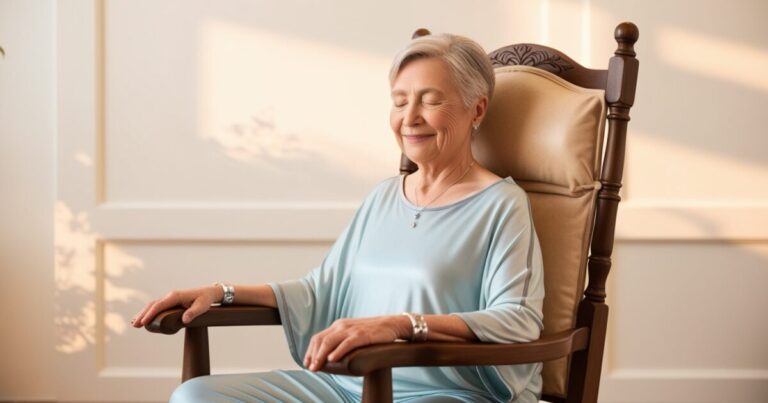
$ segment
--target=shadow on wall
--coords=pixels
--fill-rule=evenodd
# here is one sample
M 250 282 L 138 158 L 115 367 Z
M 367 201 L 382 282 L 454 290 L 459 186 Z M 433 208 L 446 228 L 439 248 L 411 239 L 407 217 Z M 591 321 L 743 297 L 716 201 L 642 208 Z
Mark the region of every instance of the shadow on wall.
M 369 150 L 388 147 L 366 133 L 358 133 L 348 127 L 373 127 L 369 121 L 378 117 L 370 110 L 385 112 L 389 105 L 380 101 L 375 87 L 355 89 L 325 87 L 330 83 L 359 83 L 382 79 L 391 55 L 385 54 L 383 44 L 391 43 L 389 51 L 403 44 L 401 38 L 387 38 L 368 47 L 362 45 L 356 35 L 342 36 L 311 26 L 288 26 L 247 13 L 235 12 L 227 6 L 204 11 L 210 12 L 201 27 L 201 72 L 200 115 L 211 115 L 200 125 L 206 138 L 217 143 L 229 157 L 239 161 L 260 162 L 280 180 L 292 183 L 304 172 L 327 172 L 364 189 L 367 176 L 355 174 L 359 166 L 369 166 L 378 155 Z M 630 19 L 638 23 L 643 37 L 638 44 L 642 70 L 630 136 L 658 146 L 656 152 L 672 157 L 676 155 L 665 143 L 691 157 L 666 167 L 672 179 L 685 181 L 688 172 L 695 171 L 719 181 L 737 171 L 742 175 L 739 184 L 753 183 L 768 176 L 768 160 L 760 145 L 767 142 L 756 124 L 764 113 L 762 105 L 768 102 L 768 80 L 763 72 L 768 70 L 768 44 L 753 41 L 761 36 L 749 29 L 760 29 L 735 19 L 708 19 L 703 17 L 732 11 L 732 5 L 713 3 L 710 11 L 698 11 L 696 19 L 691 17 L 690 8 L 706 9 L 697 2 L 633 4 L 595 1 L 589 7 L 595 21 Z M 658 196 L 674 198 L 710 196 L 696 184 L 687 183 Z M 335 115 L 329 103 L 364 104 L 347 115 Z M 609 35 L 599 37 L 592 31 L 590 40 L 595 43 L 610 42 L 611 50 L 595 49 L 607 59 L 615 46 Z M 767 5 L 741 4 L 741 14 L 765 15 Z M 756 190 L 737 185 L 740 193 L 735 198 L 754 197 Z M 248 97 L 222 88 L 253 86 Z M 217 108 L 242 110 L 237 116 L 216 112 Z M 644 197 L 652 190 L 643 185 L 639 196 Z M 629 187 L 644 179 L 632 176 Z M 318 122 L 314 127 L 295 123 Z M 396 155 L 393 151 L 392 166 L 397 166 Z M 366 73 L 357 73 L 356 62 Z M 575 3 L 571 0 L 554 0 L 561 3 Z M 384 166 L 385 162 L 378 160 L 373 165 Z M 701 163 L 711 156 L 716 156 L 708 163 Z M 368 136 L 368 144 L 358 142 Z M 354 120 L 361 113 L 366 119 Z M 251 105 L 250 110 L 237 105 Z M 228 47 L 239 49 L 233 54 Z M 376 123 L 385 126 L 385 119 Z
M 307 158 L 310 152 L 300 140 L 296 133 L 283 133 L 277 130 L 274 119 L 274 112 L 272 108 L 256 113 L 247 123 L 233 124 L 219 135 L 213 136 L 212 140 L 219 144 L 227 156 L 239 161 L 249 161 L 253 159 L 271 160 L 284 159 L 291 160 Z
M 765 142 L 763 134 L 755 126 L 764 113 L 764 106 L 768 99 L 768 78 L 764 73 L 768 68 L 768 50 L 755 46 L 675 26 L 666 26 L 657 28 L 652 39 L 654 56 L 658 57 L 661 64 L 657 77 L 665 78 L 648 84 L 656 94 L 655 100 L 668 104 L 666 110 L 671 115 L 663 116 L 661 120 L 641 119 L 641 129 L 650 128 L 654 122 L 659 125 L 650 130 L 666 138 L 684 142 L 689 146 L 727 155 L 738 160 L 747 159 L 752 163 L 766 165 L 768 161 L 757 145 Z
M 688 1 L 636 3 L 626 2 L 595 1 L 592 7 L 607 16 L 632 18 L 641 29 L 641 39 L 637 45 L 641 66 L 637 97 L 630 136 L 636 131 L 709 154 L 718 154 L 733 161 L 742 161 L 759 167 L 764 174 L 768 174 L 768 160 L 763 150 L 767 146 L 764 132 L 756 122 L 762 122 L 768 100 L 768 79 L 764 73 L 768 68 L 768 34 L 762 20 L 768 11 L 768 3 L 759 1 L 734 3 L 686 0 Z M 726 15 L 734 18 L 721 18 Z
M 57 202 L 55 212 L 55 299 L 54 322 L 57 336 L 55 349 L 60 352 L 70 354 L 79 352 L 102 341 L 107 343 L 112 335 L 122 335 L 128 328 L 129 318 L 124 317 L 114 305 L 119 304 L 128 304 L 133 301 L 146 301 L 150 297 L 140 291 L 119 286 L 112 281 L 127 273 L 143 269 L 142 261 L 117 249 L 109 253 L 110 265 L 104 265 L 104 246 L 102 241 L 97 242 L 98 234 L 94 232 L 87 214 L 74 212 L 64 202 Z
M 768 100 L 768 80 L 763 72 L 768 69 L 768 33 L 762 21 L 768 12 L 768 3 L 760 1 L 732 3 L 709 0 L 683 0 L 672 2 L 617 2 L 605 0 L 592 0 L 588 9 L 591 16 L 592 58 L 600 69 L 606 61 L 602 55 L 615 48 L 615 42 L 602 31 L 622 20 L 631 20 L 640 27 L 641 37 L 636 46 L 641 65 L 636 105 L 633 109 L 630 131 L 638 130 L 696 149 L 726 154 L 737 159 L 749 158 L 752 162 L 766 164 L 766 157 L 755 145 L 765 141 L 763 135 L 754 129 L 754 122 L 762 120 L 763 106 Z M 574 10 L 581 10 L 581 0 L 552 0 L 562 6 L 580 4 Z M 733 140 L 723 142 L 723 137 Z
M 251 165 L 256 180 L 263 180 L 262 176 L 271 177 L 272 183 L 302 183 L 309 172 L 315 177 L 315 182 L 336 182 L 325 186 L 337 187 L 331 194 L 349 194 L 349 188 L 362 189 L 361 196 L 368 192 L 381 174 L 396 174 L 399 161 L 399 151 L 388 127 L 387 116 L 390 106 L 387 81 L 389 59 L 368 51 L 352 50 L 339 45 L 327 44 L 264 29 L 259 26 L 240 24 L 208 17 L 199 21 L 198 100 L 198 132 L 200 137 L 215 144 L 227 157 Z M 305 191 L 310 199 L 314 190 L 310 185 Z

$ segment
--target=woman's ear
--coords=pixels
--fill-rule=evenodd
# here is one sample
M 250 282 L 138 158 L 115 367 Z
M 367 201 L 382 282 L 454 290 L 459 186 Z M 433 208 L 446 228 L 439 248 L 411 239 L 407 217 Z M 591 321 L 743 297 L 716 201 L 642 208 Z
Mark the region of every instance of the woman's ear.
M 482 96 L 477 102 L 474 107 L 475 111 L 475 117 L 473 120 L 473 126 L 479 126 L 486 114 L 488 108 L 489 100 L 487 96 Z

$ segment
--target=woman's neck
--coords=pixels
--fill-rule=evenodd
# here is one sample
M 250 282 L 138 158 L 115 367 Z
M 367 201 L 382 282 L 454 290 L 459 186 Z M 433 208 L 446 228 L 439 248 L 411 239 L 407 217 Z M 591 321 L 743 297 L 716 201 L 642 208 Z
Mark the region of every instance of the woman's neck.
M 414 188 L 420 199 L 424 196 L 427 197 L 431 194 L 438 193 L 455 184 L 461 180 L 466 179 L 472 166 L 474 159 L 470 153 L 459 158 L 453 160 L 446 164 L 420 164 L 415 176 L 413 183 Z

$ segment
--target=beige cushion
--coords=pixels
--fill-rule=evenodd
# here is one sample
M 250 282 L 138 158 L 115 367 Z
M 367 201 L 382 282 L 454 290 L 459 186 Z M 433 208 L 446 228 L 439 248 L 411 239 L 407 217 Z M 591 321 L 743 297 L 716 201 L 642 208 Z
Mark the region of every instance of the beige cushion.
M 537 234 L 541 244 L 545 270 L 544 335 L 574 328 L 576 311 L 584 289 L 588 241 L 590 236 L 593 208 L 596 192 L 589 191 L 579 197 L 568 197 L 560 195 L 534 192 L 529 192 Z M 542 375 L 544 380 L 544 394 L 565 396 L 568 365 L 568 357 L 545 363 Z
M 584 289 L 587 256 L 592 227 L 599 174 L 602 139 L 606 111 L 603 91 L 578 87 L 550 73 L 529 66 L 509 66 L 496 69 L 496 91 L 489 107 L 488 114 L 473 145 L 475 154 L 481 163 L 501 176 L 511 176 L 528 192 L 531 202 L 535 227 L 541 244 L 545 273 L 544 335 L 574 328 L 576 311 Z M 567 384 L 568 358 L 545 363 L 543 374 L 545 394 L 565 397 Z
M 592 187 L 600 162 L 598 150 L 602 136 L 605 113 L 604 93 L 600 90 L 587 89 L 573 85 L 548 72 L 528 66 L 509 66 L 496 69 L 496 89 L 486 118 L 483 123 L 481 131 L 482 137 L 491 137 L 493 146 L 487 150 L 489 159 L 504 166 L 492 167 L 508 170 L 515 180 L 541 182 L 565 187 L 572 192 Z

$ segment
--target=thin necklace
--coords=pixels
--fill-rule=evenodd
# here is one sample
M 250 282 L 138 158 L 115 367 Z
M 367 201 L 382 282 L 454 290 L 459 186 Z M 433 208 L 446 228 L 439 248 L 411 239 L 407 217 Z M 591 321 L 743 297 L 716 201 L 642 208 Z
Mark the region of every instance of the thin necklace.
M 413 221 L 410 228 L 416 228 L 418 220 L 421 216 L 421 213 L 430 205 L 444 194 L 453 186 L 463 179 L 474 165 L 476 161 L 473 161 L 466 169 L 462 175 L 455 181 L 439 194 L 423 206 L 414 214 Z M 414 196 L 417 208 L 418 206 L 418 192 L 414 189 Z

